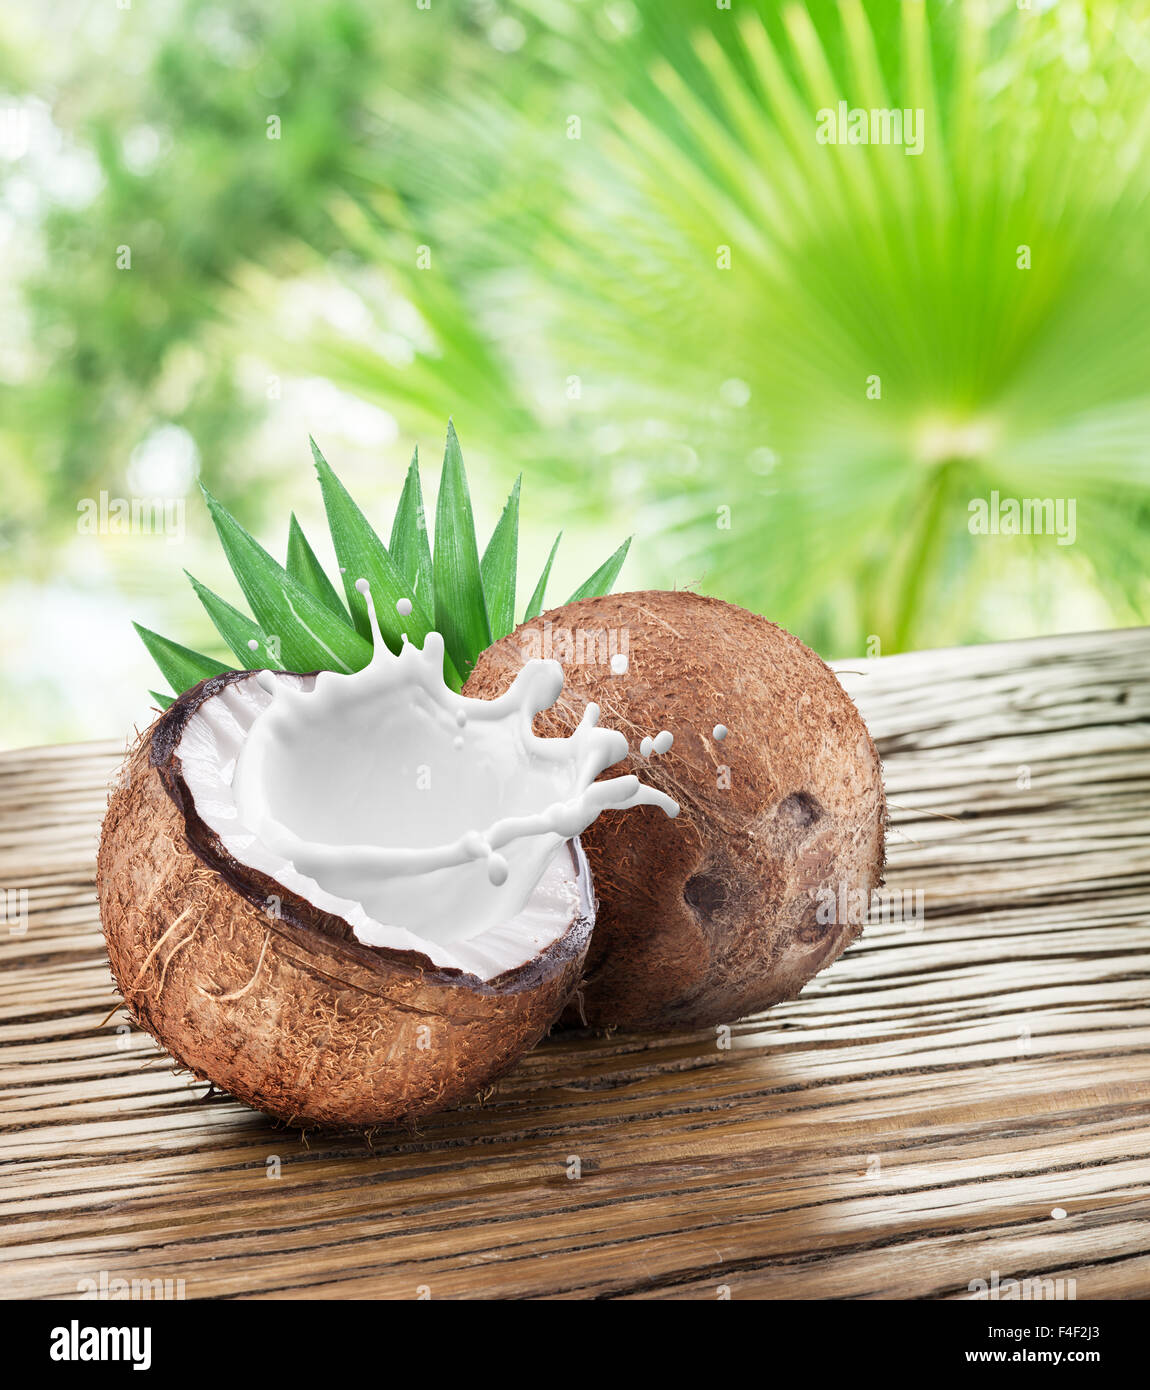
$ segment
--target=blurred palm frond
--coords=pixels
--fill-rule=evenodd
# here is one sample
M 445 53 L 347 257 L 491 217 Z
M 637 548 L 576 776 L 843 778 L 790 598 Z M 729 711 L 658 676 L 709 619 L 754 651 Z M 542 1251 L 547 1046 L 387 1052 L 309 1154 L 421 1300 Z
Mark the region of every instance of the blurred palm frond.
M 721 595 L 765 610 L 825 650 L 850 650 L 875 637 L 885 650 L 986 636 L 987 597 L 1009 571 L 1020 632 L 1038 624 L 1053 566 L 1070 585 L 1095 589 L 1118 621 L 1150 616 L 1145 560 L 1150 438 L 1150 273 L 1144 253 L 1150 162 L 1150 48 L 1143 6 L 841 3 L 832 8 L 791 4 L 768 16 L 722 12 L 686 29 L 644 3 L 633 34 L 606 45 L 575 22 L 551 31 L 556 84 L 506 98 L 495 85 L 389 113 L 398 138 L 386 167 L 361 154 L 356 191 L 334 212 L 362 263 L 384 268 L 360 293 L 382 293 L 381 322 L 416 311 L 407 357 L 323 334 L 293 344 L 318 370 L 392 408 L 429 418 L 448 395 L 480 439 L 515 472 L 528 460 L 548 472 L 565 505 L 597 516 L 646 505 L 662 540 L 662 581 L 687 572 Z M 1049 537 L 972 537 L 967 506 L 993 489 L 1008 497 L 1074 498 L 1078 513 L 1074 560 Z M 819 143 L 819 112 L 840 107 L 922 112 L 923 145 Z M 522 6 L 530 23 L 549 24 L 550 7 Z

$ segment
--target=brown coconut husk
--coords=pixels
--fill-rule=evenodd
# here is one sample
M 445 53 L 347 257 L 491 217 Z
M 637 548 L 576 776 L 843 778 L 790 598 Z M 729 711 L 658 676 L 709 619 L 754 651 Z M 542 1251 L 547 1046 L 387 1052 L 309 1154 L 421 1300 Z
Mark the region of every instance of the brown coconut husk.
M 413 1119 L 472 1098 L 546 1034 L 579 983 L 593 919 L 579 915 L 559 941 L 523 966 L 487 982 L 461 971 L 438 968 L 424 955 L 366 946 L 355 940 L 350 925 L 235 861 L 198 815 L 183 777 L 177 750 L 180 734 L 194 711 L 242 672 L 205 680 L 174 703 L 137 743 L 109 801 L 99 852 L 96 880 L 111 969 L 133 1020 L 194 1075 L 289 1124 L 364 1128 Z
M 829 667 L 797 638 L 748 610 L 692 593 L 649 591 L 582 600 L 534 618 L 481 655 L 463 691 L 466 695 L 492 699 L 506 690 L 529 655 L 552 655 L 564 665 L 565 687 L 557 704 L 537 717 L 536 732 L 550 737 L 572 731 L 591 700 L 601 705 L 601 724 L 627 734 L 631 755 L 603 777 L 634 773 L 678 800 L 682 813 L 672 821 L 655 808 L 605 812 L 581 837 L 594 875 L 599 907 L 578 1011 L 569 1008 L 565 1022 L 642 1029 L 709 1026 L 734 1020 L 797 995 L 809 978 L 836 959 L 862 929 L 859 913 L 834 914 L 847 920 L 820 921 L 820 889 L 870 894 L 883 880 L 885 807 L 879 756 L 859 713 Z M 627 635 L 629 671 L 617 676 L 603 658 L 609 632 Z M 670 753 L 640 757 L 640 740 L 665 728 L 675 736 Z M 563 632 L 583 633 L 583 662 L 567 646 Z M 716 723 L 730 729 L 722 743 L 711 736 Z

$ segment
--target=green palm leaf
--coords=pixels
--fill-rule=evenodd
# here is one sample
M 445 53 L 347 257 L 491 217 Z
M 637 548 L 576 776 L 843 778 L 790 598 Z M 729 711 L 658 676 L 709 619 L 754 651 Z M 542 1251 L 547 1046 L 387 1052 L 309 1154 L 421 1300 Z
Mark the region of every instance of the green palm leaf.
M 217 631 L 241 664 L 240 670 L 261 664 L 271 668 L 282 668 L 282 659 L 278 652 L 278 646 L 258 624 L 214 593 L 189 573 L 184 571 Z
M 543 611 L 546 589 L 557 550 L 563 534 L 561 530 L 552 545 L 542 572 L 529 601 L 524 616 L 525 622 L 537 616 Z
M 600 596 L 609 592 L 612 588 L 626 558 L 632 540 L 629 536 L 613 554 L 586 580 L 577 588 L 567 602 L 574 602 L 584 598 Z
M 204 494 L 214 525 L 231 568 L 261 628 L 271 637 L 277 638 L 285 668 L 300 671 L 332 669 L 351 673 L 369 662 L 372 647 L 347 624 L 335 617 L 329 609 L 289 575 L 205 489 Z
M 518 532 L 520 489 L 523 475 L 519 475 L 481 560 L 481 576 L 492 638 L 497 639 L 510 633 L 515 625 L 514 614 L 517 574 Z
M 516 315 L 489 316 L 456 400 L 505 458 L 547 454 L 555 505 L 585 518 L 609 517 L 617 505 L 614 460 L 625 458 L 634 504 L 662 531 L 656 582 L 693 581 L 774 616 L 827 652 L 1006 636 L 989 598 L 1006 582 L 1034 613 L 1045 613 L 1051 571 L 1065 590 L 1109 603 L 1116 622 L 1150 618 L 1150 582 L 1126 541 L 1127 517 L 1140 515 L 1150 476 L 1150 268 L 1142 252 L 1150 168 L 1150 93 L 1139 57 L 1147 9 L 1100 0 L 1087 8 L 868 0 L 739 7 L 721 23 L 667 20 L 665 0 L 635 0 L 641 22 L 630 37 L 605 45 L 575 18 L 532 8 L 541 37 L 536 84 L 509 96 L 498 81 L 408 113 L 399 167 L 376 167 L 381 188 L 408 177 L 420 188 L 421 237 L 446 250 L 435 277 L 406 269 L 411 228 L 361 223 L 361 249 L 387 265 L 427 317 L 432 340 L 411 374 L 358 350 L 353 384 L 389 403 L 419 406 L 436 379 L 445 387 L 460 366 L 447 306 L 467 297 L 486 304 L 515 276 Z M 1091 497 L 1091 522 L 1064 551 L 969 540 L 966 509 L 973 484 L 1011 497 Z M 596 137 L 568 160 L 537 132 L 548 80 L 545 62 L 579 74 Z M 895 143 L 819 143 L 818 114 L 846 107 L 921 112 L 921 153 Z M 524 423 L 524 403 L 557 385 L 517 348 L 536 342 L 597 383 L 562 429 L 542 406 Z M 493 364 L 512 363 L 493 389 Z
M 433 566 L 416 449 L 413 453 L 393 522 L 389 550 L 398 569 L 427 612 L 434 613 Z
M 312 448 L 334 548 L 340 564 L 348 604 L 357 629 L 368 638 L 371 633 L 365 598 L 355 586 L 360 578 L 367 580 L 381 634 L 391 650 L 399 652 L 404 631 L 419 643 L 432 628 L 431 618 L 370 524 L 338 479 L 313 440 Z M 401 618 L 395 605 L 404 598 L 412 602 L 412 614 Z
M 177 693 L 183 692 L 206 678 L 223 673 L 230 669 L 212 658 L 203 655 L 166 638 L 137 623 L 132 624 L 161 672 Z
M 479 654 L 491 643 L 492 635 L 485 601 L 469 491 L 460 448 L 453 424 L 449 422 L 437 504 L 434 563 L 435 567 L 435 625 L 443 635 L 447 651 L 460 674 L 466 676 Z
M 351 622 L 347 612 L 328 576 L 321 566 L 294 513 L 290 516 L 288 547 L 286 561 L 287 572 L 303 587 L 307 589 L 334 614 L 345 622 Z
M 437 505 L 435 556 L 427 540 L 417 455 L 412 458 L 392 528 L 390 553 L 312 441 L 312 449 L 335 552 L 340 562 L 350 617 L 293 514 L 290 521 L 287 567 L 281 567 L 205 488 L 204 496 L 228 561 L 255 617 L 243 613 L 191 575 L 187 576 L 217 632 L 245 669 L 264 667 L 306 671 L 327 669 L 348 672 L 360 669 L 371 658 L 371 628 L 364 596 L 356 589 L 356 579 L 368 580 L 382 637 L 397 652 L 405 635 L 420 643 L 432 628 L 427 602 L 437 603 L 436 620 L 445 639 L 444 677 L 456 689 L 482 649 L 514 628 L 521 476 L 515 483 L 480 562 L 466 474 L 457 437 L 450 423 Z M 229 667 L 138 626 L 159 667 L 178 692 Z M 629 541 L 578 590 L 579 596 L 606 591 L 617 575 Z M 527 609 L 539 611 L 558 544 L 557 537 Z M 406 599 L 412 611 L 401 617 L 396 605 Z

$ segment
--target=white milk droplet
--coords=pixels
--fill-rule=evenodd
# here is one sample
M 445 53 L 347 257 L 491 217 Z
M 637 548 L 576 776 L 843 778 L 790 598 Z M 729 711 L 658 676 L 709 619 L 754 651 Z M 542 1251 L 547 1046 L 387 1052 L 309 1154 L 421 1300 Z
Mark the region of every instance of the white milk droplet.
M 456 711 L 455 721 L 458 727 L 463 728 L 467 726 L 467 715 L 465 711 L 461 709 Z
M 247 645 L 248 649 L 254 652 L 257 650 L 259 645 L 258 640 L 253 638 L 248 640 Z
M 669 751 L 673 744 L 673 734 L 669 731 L 663 730 L 654 738 L 652 747 L 655 754 L 663 754 Z
M 645 759 L 651 756 L 654 740 L 649 736 L 645 736 L 640 743 L 640 753 Z
M 456 736 L 453 740 L 453 748 L 457 751 L 463 750 L 464 745 L 464 739 L 460 736 Z
M 490 883 L 498 887 L 507 881 L 509 874 L 509 863 L 501 854 L 493 853 L 487 858 L 487 873 Z
M 396 609 L 399 615 L 404 617 L 409 616 L 412 612 L 413 606 L 411 600 L 407 598 L 400 598 L 396 603 Z
M 627 654 L 619 652 L 611 656 L 610 665 L 613 674 L 618 675 L 626 674 L 629 668 L 629 659 Z
M 1066 1210 L 1060 1207 L 1057 1207 L 1051 1210 L 1051 1217 L 1055 1219 L 1061 1219 L 1066 1218 L 1067 1214 Z
M 719 724 L 715 724 L 713 731 L 713 738 L 717 741 L 722 741 L 727 737 L 728 731 L 725 725 Z

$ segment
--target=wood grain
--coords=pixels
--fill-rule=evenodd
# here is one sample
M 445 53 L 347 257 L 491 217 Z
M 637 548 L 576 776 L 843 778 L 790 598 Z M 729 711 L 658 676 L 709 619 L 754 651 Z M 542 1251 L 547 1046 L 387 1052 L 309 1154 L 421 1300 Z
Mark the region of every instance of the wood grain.
M 1140 629 L 846 663 L 845 682 L 879 739 L 892 803 L 888 886 L 924 897 L 923 923 L 879 922 L 799 999 L 716 1035 L 558 1037 L 541 1046 L 485 1101 L 425 1123 L 421 1132 L 302 1139 L 175 1073 L 152 1042 L 124 1023 L 103 954 L 91 874 L 106 785 L 123 749 L 116 742 L 0 754 L 0 887 L 8 890 L 9 925 L 0 927 L 0 1087 L 4 1116 L 0 1155 L 4 1296 L 76 1297 L 87 1278 L 181 1279 L 186 1297 L 585 1298 L 971 1298 L 971 1279 L 1073 1278 L 1078 1298 L 1140 1297 L 1150 1292 L 1150 631 Z

